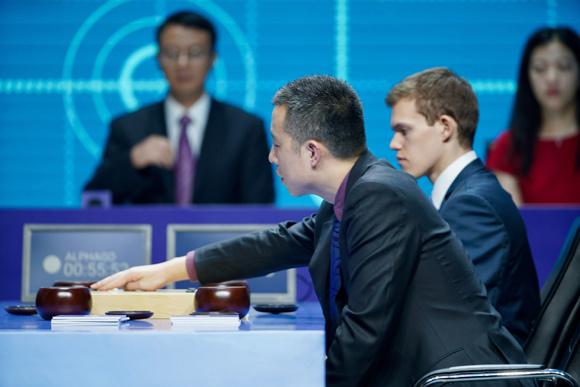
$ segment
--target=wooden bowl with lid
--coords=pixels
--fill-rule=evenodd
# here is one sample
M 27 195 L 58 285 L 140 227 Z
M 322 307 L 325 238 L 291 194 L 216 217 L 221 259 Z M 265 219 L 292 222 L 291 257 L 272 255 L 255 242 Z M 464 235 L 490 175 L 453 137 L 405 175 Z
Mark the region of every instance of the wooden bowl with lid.
M 246 316 L 250 307 L 250 289 L 247 283 L 239 281 L 228 282 L 206 285 L 198 287 L 195 294 L 196 312 L 237 312 L 241 318 Z
M 49 320 L 58 315 L 86 315 L 90 313 L 92 305 L 92 299 L 90 290 L 86 287 L 77 286 L 67 287 L 54 287 L 42 287 L 38 290 L 35 303 L 38 314 L 44 319 Z

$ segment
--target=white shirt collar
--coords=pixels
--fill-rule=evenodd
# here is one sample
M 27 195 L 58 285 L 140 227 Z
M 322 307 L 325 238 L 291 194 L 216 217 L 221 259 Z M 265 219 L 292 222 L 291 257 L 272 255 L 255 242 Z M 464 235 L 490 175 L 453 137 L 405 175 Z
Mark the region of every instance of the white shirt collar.
M 197 102 L 188 109 L 182 105 L 169 93 L 165 100 L 166 124 L 168 137 L 175 154 L 178 146 L 181 127 L 179 121 L 186 114 L 191 120 L 191 124 L 188 125 L 187 133 L 189 142 L 192 149 L 193 154 L 199 156 L 208 119 L 211 105 L 211 99 L 208 93 L 204 92 Z
M 434 183 L 431 198 L 433 204 L 437 210 L 439 210 L 446 193 L 455 179 L 467 165 L 477 158 L 476 152 L 472 150 L 466 153 L 457 159 L 446 168 L 440 175 Z

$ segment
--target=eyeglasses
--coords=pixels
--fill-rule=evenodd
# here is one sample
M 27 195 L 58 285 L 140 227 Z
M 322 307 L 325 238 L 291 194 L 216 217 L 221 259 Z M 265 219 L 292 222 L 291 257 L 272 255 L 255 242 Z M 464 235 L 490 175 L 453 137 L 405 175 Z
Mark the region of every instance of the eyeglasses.
M 180 58 L 184 54 L 189 61 L 199 61 L 208 57 L 211 51 L 203 49 L 197 46 L 195 46 L 185 51 L 180 51 L 176 49 L 166 48 L 160 50 L 160 58 L 165 61 L 172 62 L 177 62 Z

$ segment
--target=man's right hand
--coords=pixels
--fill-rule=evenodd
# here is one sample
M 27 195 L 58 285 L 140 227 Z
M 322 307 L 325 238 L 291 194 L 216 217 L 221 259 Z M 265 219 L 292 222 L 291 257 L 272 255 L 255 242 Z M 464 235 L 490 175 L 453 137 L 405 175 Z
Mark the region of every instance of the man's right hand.
M 139 290 L 152 291 L 163 287 L 172 282 L 189 279 L 186 266 L 186 256 L 173 258 L 171 260 L 156 264 L 139 266 L 132 267 L 124 271 L 118 272 L 91 285 L 91 289 L 105 291 L 117 288 L 122 288 L 129 291 Z
M 167 137 L 158 135 L 151 135 L 132 147 L 130 154 L 130 158 L 133 166 L 137 169 L 142 169 L 151 166 L 156 166 L 168 169 L 172 169 L 174 164 L 174 155 L 169 141 Z

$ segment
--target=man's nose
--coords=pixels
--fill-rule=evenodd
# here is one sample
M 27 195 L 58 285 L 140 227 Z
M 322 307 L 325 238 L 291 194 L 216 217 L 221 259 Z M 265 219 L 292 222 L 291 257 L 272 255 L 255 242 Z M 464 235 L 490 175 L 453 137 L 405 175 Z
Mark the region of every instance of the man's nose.
M 275 164 L 276 164 L 277 160 L 275 158 L 274 145 L 272 145 L 272 146 L 269 153 L 268 159 L 270 163 Z
M 190 60 L 187 52 L 179 52 L 178 55 L 177 60 L 177 64 L 180 66 L 185 66 L 189 64 L 189 60 Z
M 395 134 L 392 139 L 389 146 L 391 150 L 397 150 L 401 148 L 400 143 L 397 139 L 397 135 Z

